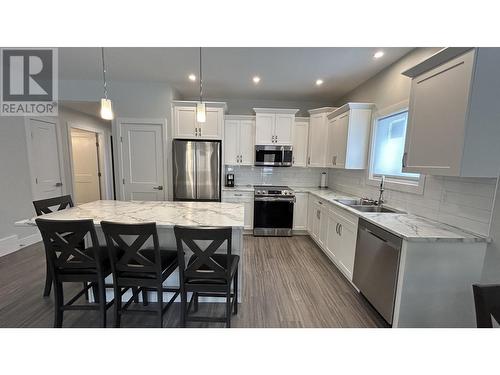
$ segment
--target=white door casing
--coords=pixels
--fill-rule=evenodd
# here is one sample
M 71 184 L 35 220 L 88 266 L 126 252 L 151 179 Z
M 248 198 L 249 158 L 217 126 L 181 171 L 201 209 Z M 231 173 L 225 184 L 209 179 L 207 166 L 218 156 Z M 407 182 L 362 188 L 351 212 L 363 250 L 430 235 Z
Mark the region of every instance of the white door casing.
M 73 128 L 71 131 L 71 158 L 73 179 L 74 191 L 74 200 L 76 204 L 80 204 L 95 201 L 101 199 L 101 188 L 99 159 L 98 155 L 99 151 L 98 146 L 98 137 L 96 133 Z
M 121 139 L 121 153 L 122 199 L 127 200 L 165 200 L 166 195 L 165 172 L 165 163 L 164 141 L 165 121 L 131 120 L 121 120 L 118 124 Z
M 63 195 L 66 191 L 63 185 L 62 172 L 61 148 L 60 137 L 58 134 L 57 119 L 43 118 L 26 118 L 25 125 L 27 139 L 28 157 L 31 177 L 32 195 L 34 200 L 50 198 Z

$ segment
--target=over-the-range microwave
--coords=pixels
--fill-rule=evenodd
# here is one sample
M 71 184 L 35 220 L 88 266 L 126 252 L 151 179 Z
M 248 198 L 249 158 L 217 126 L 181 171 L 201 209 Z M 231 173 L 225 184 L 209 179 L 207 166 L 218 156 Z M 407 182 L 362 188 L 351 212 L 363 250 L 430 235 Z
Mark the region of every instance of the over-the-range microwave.
M 292 156 L 293 146 L 264 145 L 255 145 L 255 166 L 260 166 L 291 167 L 293 158 Z

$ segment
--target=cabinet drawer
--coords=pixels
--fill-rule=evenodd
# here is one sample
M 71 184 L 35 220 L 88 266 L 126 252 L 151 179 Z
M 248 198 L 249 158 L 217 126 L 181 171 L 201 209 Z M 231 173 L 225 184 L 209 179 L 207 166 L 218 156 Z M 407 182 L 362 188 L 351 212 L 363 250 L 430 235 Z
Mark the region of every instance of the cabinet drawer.
M 227 199 L 243 199 L 241 200 L 252 199 L 253 201 L 253 192 L 239 191 L 223 191 L 222 194 L 222 200 Z

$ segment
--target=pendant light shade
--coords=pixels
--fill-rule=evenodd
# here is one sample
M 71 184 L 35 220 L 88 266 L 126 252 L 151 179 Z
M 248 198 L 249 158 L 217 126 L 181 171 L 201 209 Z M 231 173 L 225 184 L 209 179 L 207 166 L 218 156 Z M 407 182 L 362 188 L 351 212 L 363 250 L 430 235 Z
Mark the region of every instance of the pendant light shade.
M 110 99 L 101 98 L 101 105 L 100 114 L 102 119 L 109 120 L 113 120 L 114 118 L 114 114 L 112 108 L 112 103 Z
M 206 107 L 204 102 L 203 104 L 202 95 L 202 86 L 203 82 L 202 73 L 202 53 L 201 48 L 200 46 L 199 53 L 199 71 L 200 81 L 199 79 L 200 85 L 200 100 L 198 104 L 197 102 L 196 114 L 197 122 L 200 123 L 205 123 L 206 121 Z
M 197 117 L 197 122 L 201 123 L 205 123 L 206 121 L 206 108 L 205 103 L 200 103 L 202 102 L 198 103 L 197 102 L 196 115 L 197 113 L 196 119 Z
M 104 48 L 101 48 L 102 62 L 103 74 L 104 94 L 104 98 L 101 99 L 101 107 L 100 114 L 102 119 L 107 120 L 112 120 L 114 119 L 114 115 L 112 107 L 112 102 L 108 97 L 107 89 L 106 72 L 105 62 L 104 55 Z

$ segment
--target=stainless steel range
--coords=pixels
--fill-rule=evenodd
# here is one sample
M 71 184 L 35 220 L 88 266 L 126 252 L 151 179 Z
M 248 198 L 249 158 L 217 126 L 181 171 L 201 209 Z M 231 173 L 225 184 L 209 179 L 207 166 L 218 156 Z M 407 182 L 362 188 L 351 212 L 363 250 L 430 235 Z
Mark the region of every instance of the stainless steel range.
M 295 194 L 293 190 L 286 186 L 254 186 L 254 228 L 253 232 L 255 236 L 292 236 L 293 214 L 295 199 Z

